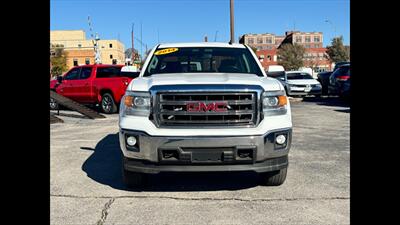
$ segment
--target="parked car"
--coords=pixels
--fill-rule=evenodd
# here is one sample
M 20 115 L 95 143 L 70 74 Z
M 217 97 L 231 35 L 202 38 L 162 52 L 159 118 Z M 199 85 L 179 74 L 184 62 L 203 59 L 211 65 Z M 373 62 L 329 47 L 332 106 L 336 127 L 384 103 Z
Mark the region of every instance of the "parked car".
M 344 65 L 350 65 L 350 62 L 340 62 L 336 64 L 333 70 L 334 71 L 330 71 L 318 73 L 317 78 L 317 80 L 321 83 L 322 89 L 322 94 L 324 95 L 328 94 L 329 78 L 332 73 L 337 69 Z
M 248 45 L 237 44 L 202 42 L 200 43 L 185 43 L 159 44 L 150 51 L 139 77 L 129 85 L 121 105 L 119 121 L 119 145 L 123 154 L 122 173 L 125 184 L 129 187 L 141 185 L 147 175 L 165 172 L 193 172 L 252 171 L 259 173 L 263 185 L 280 186 L 286 179 L 288 159 L 292 136 L 292 124 L 290 104 L 285 93 L 283 85 L 275 79 L 267 78 L 257 57 Z
M 342 61 L 344 62 L 339 62 L 335 64 L 335 66 L 333 70 L 334 71 L 344 65 L 350 64 L 350 62 L 346 61 Z
M 126 88 L 130 82 L 135 76 L 130 72 L 121 73 L 121 69 L 124 65 L 108 65 L 97 64 L 93 65 L 86 65 L 74 67 L 67 72 L 63 76 L 59 76 L 56 80 L 50 80 L 50 89 L 64 96 L 82 104 L 95 105 L 99 104 L 103 113 L 113 113 L 117 112 L 121 99 L 125 92 Z M 56 103 L 50 99 L 50 108 L 57 107 Z
M 320 83 L 316 80 L 308 73 L 300 71 L 288 71 L 283 73 L 273 72 L 268 73 L 269 76 L 277 79 L 284 85 L 286 92 L 288 96 L 304 96 L 313 95 L 319 97 L 321 93 L 322 88 Z
M 329 94 L 335 95 L 340 94 L 339 90 L 341 90 L 343 84 L 349 79 L 350 79 L 350 66 L 351 65 L 347 64 L 340 67 L 331 74 L 329 78 L 328 93 Z
M 339 89 L 339 96 L 345 98 L 345 99 L 349 99 L 350 95 L 350 79 L 351 78 L 347 79 Z

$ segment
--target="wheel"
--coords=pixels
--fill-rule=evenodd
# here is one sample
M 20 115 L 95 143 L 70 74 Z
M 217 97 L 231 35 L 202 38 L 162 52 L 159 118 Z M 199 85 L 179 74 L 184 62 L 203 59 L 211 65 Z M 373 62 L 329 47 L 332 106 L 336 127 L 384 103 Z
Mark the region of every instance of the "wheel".
M 57 110 L 59 107 L 58 103 L 52 98 L 50 98 L 50 110 Z
M 261 182 L 262 185 L 269 186 L 278 186 L 283 184 L 286 178 L 287 172 L 287 166 L 286 168 L 276 171 L 269 172 L 263 173 L 260 174 Z
M 101 104 L 102 105 L 100 105 L 103 112 L 107 114 L 111 114 L 117 112 L 117 108 L 118 109 L 112 96 L 110 93 L 106 93 L 102 95 Z

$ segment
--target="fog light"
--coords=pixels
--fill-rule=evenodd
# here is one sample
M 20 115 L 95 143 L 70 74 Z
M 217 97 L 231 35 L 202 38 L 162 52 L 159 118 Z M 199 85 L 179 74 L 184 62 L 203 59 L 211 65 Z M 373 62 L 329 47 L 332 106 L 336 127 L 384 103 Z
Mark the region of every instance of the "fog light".
M 276 143 L 280 145 L 284 144 L 286 141 L 286 137 L 283 135 L 278 135 L 276 138 Z
M 134 146 L 136 143 L 137 142 L 135 137 L 133 136 L 129 136 L 127 139 L 127 144 L 130 146 Z

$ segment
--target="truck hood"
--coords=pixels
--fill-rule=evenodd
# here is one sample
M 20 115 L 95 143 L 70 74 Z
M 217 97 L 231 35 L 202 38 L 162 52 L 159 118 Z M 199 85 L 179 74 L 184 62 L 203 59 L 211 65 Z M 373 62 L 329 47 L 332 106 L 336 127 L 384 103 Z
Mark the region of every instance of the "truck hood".
M 127 90 L 134 91 L 148 91 L 152 86 L 161 85 L 197 85 L 220 84 L 230 84 L 253 85 L 257 85 L 261 86 L 265 90 L 274 91 L 283 90 L 283 86 L 276 79 L 264 77 L 260 77 L 256 75 L 249 74 L 235 73 L 191 73 L 172 73 L 168 74 L 155 74 L 151 76 L 147 77 L 139 77 L 131 81 L 130 85 L 128 86 Z
M 290 84 L 299 85 L 303 85 L 310 84 L 308 85 L 320 84 L 317 80 L 313 79 L 296 79 L 294 80 L 288 80 L 287 83 Z

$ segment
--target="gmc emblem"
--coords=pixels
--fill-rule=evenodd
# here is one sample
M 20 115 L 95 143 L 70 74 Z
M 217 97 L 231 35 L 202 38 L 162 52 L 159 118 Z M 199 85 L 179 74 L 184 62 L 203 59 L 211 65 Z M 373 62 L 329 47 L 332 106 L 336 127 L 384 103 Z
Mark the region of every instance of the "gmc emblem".
M 215 102 L 207 104 L 203 102 L 190 102 L 192 103 L 187 103 L 186 106 L 188 112 L 206 112 L 210 111 L 221 112 L 226 112 L 227 110 L 227 103 L 225 102 Z

